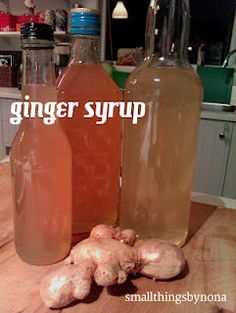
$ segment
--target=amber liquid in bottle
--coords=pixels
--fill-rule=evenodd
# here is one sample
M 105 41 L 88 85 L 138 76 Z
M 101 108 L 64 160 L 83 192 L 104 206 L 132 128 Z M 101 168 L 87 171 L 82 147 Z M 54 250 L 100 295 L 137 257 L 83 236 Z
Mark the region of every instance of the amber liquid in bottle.
M 104 224 L 113 225 L 117 222 L 118 216 L 119 188 L 120 166 L 121 132 L 121 121 L 117 109 L 113 118 L 109 118 L 105 124 L 100 125 L 95 122 L 101 119 L 95 116 L 91 118 L 83 118 L 87 112 L 84 107 L 85 103 L 89 101 L 122 101 L 122 94 L 116 85 L 104 70 L 100 64 L 81 64 L 72 62 L 67 68 L 58 80 L 58 95 L 60 101 L 78 101 L 80 106 L 76 109 L 72 119 L 62 119 L 61 124 L 67 136 L 72 148 L 73 160 L 73 233 L 87 233 L 97 224 Z

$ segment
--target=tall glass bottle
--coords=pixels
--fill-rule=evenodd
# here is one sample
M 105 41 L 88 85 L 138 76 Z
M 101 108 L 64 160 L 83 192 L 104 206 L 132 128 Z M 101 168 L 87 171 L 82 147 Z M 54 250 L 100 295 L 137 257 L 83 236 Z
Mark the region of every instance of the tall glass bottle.
M 73 9 L 71 15 L 71 32 L 74 38 L 72 50 L 72 56 L 69 65 L 62 73 L 57 80 L 58 94 L 60 101 L 79 101 L 79 106 L 76 110 L 72 119 L 65 119 L 61 120 L 61 124 L 66 133 L 72 148 L 73 160 L 73 229 L 74 233 L 86 233 L 90 231 L 92 227 L 100 223 L 115 224 L 118 216 L 120 163 L 121 133 L 121 121 L 117 111 L 115 110 L 114 118 L 109 118 L 105 124 L 95 124 L 101 118 L 95 117 L 87 118 L 83 117 L 88 113 L 85 109 L 85 103 L 89 101 L 122 101 L 122 94 L 115 84 L 99 63 L 99 56 L 98 51 L 99 41 L 99 15 L 97 11 L 88 9 Z M 95 110 L 95 104 L 91 107 Z M 103 104 L 101 108 L 103 111 Z
M 57 121 L 52 125 L 45 125 L 40 117 L 30 118 L 24 118 L 14 139 L 11 149 L 11 163 L 13 184 L 14 204 L 15 239 L 16 250 L 22 259 L 28 263 L 42 265 L 56 262 L 66 257 L 70 249 L 71 243 L 72 206 L 71 199 L 71 152 L 68 140 Z M 35 101 L 43 103 L 57 101 L 55 82 L 55 71 L 52 63 L 53 45 L 53 31 L 49 25 L 31 23 L 23 25 L 21 34 L 23 53 L 23 79 L 22 98 L 24 102 Z
M 146 103 L 146 115 L 135 126 L 125 119 L 124 136 L 120 220 L 121 226 L 134 228 L 143 237 L 157 237 L 169 240 L 178 245 L 183 245 L 187 237 L 191 190 L 195 160 L 200 108 L 202 99 L 202 89 L 200 79 L 188 62 L 187 53 L 189 26 L 189 8 L 187 0 L 152 0 L 149 7 L 147 17 L 146 50 L 146 60 L 131 75 L 126 86 L 126 101 L 142 101 Z

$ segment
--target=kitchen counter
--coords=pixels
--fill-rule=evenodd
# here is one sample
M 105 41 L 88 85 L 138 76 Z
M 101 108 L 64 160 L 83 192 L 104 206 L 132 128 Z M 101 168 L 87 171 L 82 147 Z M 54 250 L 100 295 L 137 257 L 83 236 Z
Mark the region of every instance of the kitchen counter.
M 111 287 L 107 290 L 94 285 L 91 294 L 86 300 L 62 310 L 48 310 L 40 300 L 38 288 L 40 283 L 44 276 L 60 265 L 60 263 L 49 266 L 32 266 L 24 263 L 17 255 L 14 249 L 10 175 L 8 161 L 0 164 L 0 216 L 1 220 L 0 233 L 0 292 L 1 296 L 0 307 L 0 313 L 79 313 L 121 313 L 125 312 L 134 313 L 152 313 L 156 312 L 167 313 L 231 313 L 236 312 L 236 226 L 236 211 L 205 204 L 193 203 L 191 209 L 189 238 L 183 250 L 188 263 L 184 272 L 178 278 L 163 282 L 156 282 L 152 280 L 138 275 L 123 285 Z M 143 294 L 149 291 L 164 294 L 183 294 L 187 292 L 194 294 L 225 294 L 228 302 L 203 302 L 196 304 L 192 302 L 185 302 L 178 304 L 171 302 L 125 302 L 125 294 Z
M 218 196 L 208 194 L 204 193 L 196 192 L 193 191 L 192 193 L 192 197 L 191 198 L 193 202 L 203 203 L 206 204 L 213 205 L 221 207 L 224 207 L 236 210 L 236 199 L 234 199 Z
M 10 88 L 0 87 L 0 98 L 17 99 L 21 99 L 21 91 L 16 88 Z
M 236 120 L 236 113 L 229 112 L 225 112 L 211 111 L 202 110 L 201 113 L 201 119 L 208 119 L 215 120 L 228 121 L 235 122 Z

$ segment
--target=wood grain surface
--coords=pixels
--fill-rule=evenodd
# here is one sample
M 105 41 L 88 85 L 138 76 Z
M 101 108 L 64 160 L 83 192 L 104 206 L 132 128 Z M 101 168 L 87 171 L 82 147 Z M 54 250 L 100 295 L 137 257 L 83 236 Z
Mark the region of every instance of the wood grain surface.
M 215 207 L 201 204 L 193 203 L 191 208 L 190 229 L 188 242 L 183 249 L 188 263 L 184 273 L 179 277 L 170 281 L 158 282 L 139 276 L 133 277 L 125 284 L 104 289 L 94 285 L 90 296 L 85 300 L 74 304 L 62 310 L 51 310 L 45 307 L 39 296 L 39 284 L 45 275 L 60 265 L 60 263 L 50 266 L 32 266 L 24 263 L 16 254 L 14 246 L 11 195 L 11 188 L 9 163 L 0 165 L 0 297 L 0 313 L 127 313 L 236 313 L 236 210 Z M 189 293 L 194 294 L 225 294 L 227 301 L 217 302 L 212 301 L 195 303 L 185 301 L 180 304 L 165 301 L 153 302 L 131 302 L 125 301 L 125 294 L 132 294 L 141 295 L 148 292 L 160 293 L 164 295 Z

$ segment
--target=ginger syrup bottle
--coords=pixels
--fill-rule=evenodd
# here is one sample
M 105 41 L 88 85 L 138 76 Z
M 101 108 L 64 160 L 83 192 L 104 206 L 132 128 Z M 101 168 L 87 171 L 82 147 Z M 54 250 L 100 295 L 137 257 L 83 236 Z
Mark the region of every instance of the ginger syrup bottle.
M 61 124 L 67 136 L 72 148 L 73 176 L 73 233 L 88 233 L 93 226 L 102 223 L 115 225 L 118 213 L 120 165 L 121 133 L 121 120 L 116 110 L 113 118 L 109 118 L 105 124 L 95 124 L 100 119 L 95 116 L 91 118 L 83 118 L 87 113 L 85 109 L 86 102 L 91 101 L 122 101 L 122 94 L 110 77 L 99 63 L 98 44 L 99 46 L 99 16 L 98 12 L 94 10 L 77 8 L 72 10 L 71 17 L 71 27 L 70 31 L 74 40 L 71 59 L 69 65 L 62 73 L 57 80 L 58 95 L 60 101 L 79 101 L 79 106 L 75 111 L 72 119 L 62 119 Z
M 42 265 L 56 262 L 67 256 L 71 246 L 72 224 L 71 171 L 71 150 L 66 136 L 57 121 L 51 125 L 45 125 L 41 117 L 24 118 L 14 139 L 11 150 L 11 164 L 13 185 L 14 205 L 15 240 L 16 251 L 24 261 L 31 264 Z M 21 30 L 21 39 L 23 51 L 23 76 L 22 101 L 29 97 L 29 101 L 35 101 L 43 103 L 57 101 L 55 82 L 55 73 L 52 61 L 54 43 L 53 38 L 53 31 L 49 25 L 30 23 L 24 25 Z
M 191 192 L 195 160 L 200 109 L 202 98 L 202 89 L 199 77 L 191 67 L 188 61 L 187 54 L 189 26 L 189 6 L 187 0 L 152 0 L 147 14 L 146 59 L 130 76 L 126 86 L 126 101 L 142 101 L 146 103 L 146 114 L 134 127 L 129 120 L 124 120 L 124 141 L 123 150 L 120 222 L 122 227 L 135 229 L 143 238 L 156 237 L 169 240 L 180 246 L 184 244 L 188 233 L 188 224 Z

